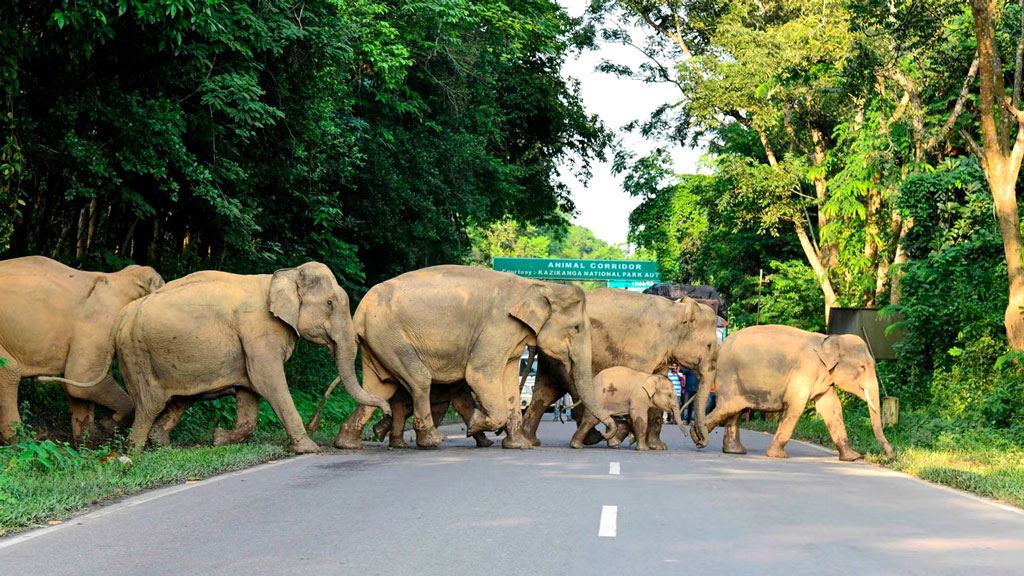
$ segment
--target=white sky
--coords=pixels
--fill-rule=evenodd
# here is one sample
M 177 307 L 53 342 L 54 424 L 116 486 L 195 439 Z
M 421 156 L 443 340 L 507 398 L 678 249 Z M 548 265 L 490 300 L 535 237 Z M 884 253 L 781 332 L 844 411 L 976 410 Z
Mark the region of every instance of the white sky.
M 679 89 L 668 85 L 652 85 L 595 71 L 596 66 L 604 59 L 634 67 L 644 60 L 637 50 L 626 46 L 601 42 L 598 50 L 584 52 L 578 59 L 564 63 L 563 74 L 580 80 L 583 104 L 589 113 L 598 114 L 610 129 L 617 130 L 634 119 L 646 119 L 660 104 L 679 101 Z M 631 197 L 622 189 L 622 177 L 611 175 L 611 162 L 593 165 L 593 176 L 586 187 L 567 171 L 559 178 L 570 188 L 579 214 L 572 221 L 593 231 L 597 237 L 612 244 L 626 243 L 629 213 L 639 204 L 639 199 Z M 697 162 L 704 151 L 675 146 L 671 148 L 676 173 L 697 173 Z M 657 147 L 658 143 L 645 140 L 637 134 L 629 134 L 623 143 L 639 156 Z M 572 16 L 581 16 L 588 0 L 558 0 Z M 641 39 L 643 31 L 637 31 L 633 40 Z

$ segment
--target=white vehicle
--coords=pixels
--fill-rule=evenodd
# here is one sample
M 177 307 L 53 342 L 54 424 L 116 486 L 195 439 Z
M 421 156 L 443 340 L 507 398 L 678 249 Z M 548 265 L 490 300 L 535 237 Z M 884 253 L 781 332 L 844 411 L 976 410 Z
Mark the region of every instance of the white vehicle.
M 531 403 L 537 368 L 537 359 L 534 355 L 533 363 L 529 370 L 525 383 L 521 390 L 521 406 L 524 411 Z M 529 359 L 529 350 L 527 346 L 521 356 L 519 366 L 519 377 L 521 382 L 523 374 L 526 370 Z

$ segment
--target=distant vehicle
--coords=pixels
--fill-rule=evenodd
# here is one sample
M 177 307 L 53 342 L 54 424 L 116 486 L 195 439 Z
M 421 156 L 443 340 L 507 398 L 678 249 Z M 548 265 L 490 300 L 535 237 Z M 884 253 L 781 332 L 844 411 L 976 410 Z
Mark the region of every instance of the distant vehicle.
M 533 389 L 535 381 L 537 368 L 537 359 L 535 355 L 524 384 L 521 391 L 521 406 L 524 411 L 532 400 Z M 521 382 L 522 377 L 527 368 L 527 363 L 529 360 L 529 350 L 528 346 L 521 355 L 518 374 Z

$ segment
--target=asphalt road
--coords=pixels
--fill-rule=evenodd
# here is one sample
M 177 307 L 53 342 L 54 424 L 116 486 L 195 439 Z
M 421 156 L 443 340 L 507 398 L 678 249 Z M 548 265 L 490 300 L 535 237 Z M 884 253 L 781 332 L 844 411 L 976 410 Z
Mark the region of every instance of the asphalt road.
M 451 575 L 560 574 L 886 574 L 1024 574 L 1024 512 L 863 463 L 842 463 L 823 449 L 791 441 L 788 461 L 764 458 L 769 436 L 744 430 L 743 439 L 751 453 L 743 457 L 721 454 L 719 429 L 709 448 L 699 452 L 678 430 L 667 426 L 662 435 L 671 451 L 643 453 L 624 448 L 567 448 L 573 425 L 551 422 L 547 415 L 539 433 L 546 446 L 527 451 L 476 448 L 466 439 L 452 438 L 437 450 L 389 451 L 370 444 L 364 451 L 297 457 L 192 484 L 144 493 L 53 527 L 0 539 L 0 575 L 360 574 Z

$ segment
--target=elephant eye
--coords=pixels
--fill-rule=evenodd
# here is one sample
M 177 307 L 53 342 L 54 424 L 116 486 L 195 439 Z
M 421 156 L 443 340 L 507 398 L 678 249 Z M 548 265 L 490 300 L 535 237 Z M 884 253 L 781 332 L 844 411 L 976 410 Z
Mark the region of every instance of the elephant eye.
M 329 299 L 328 298 L 327 303 L 328 308 L 333 310 L 334 307 L 333 300 Z

